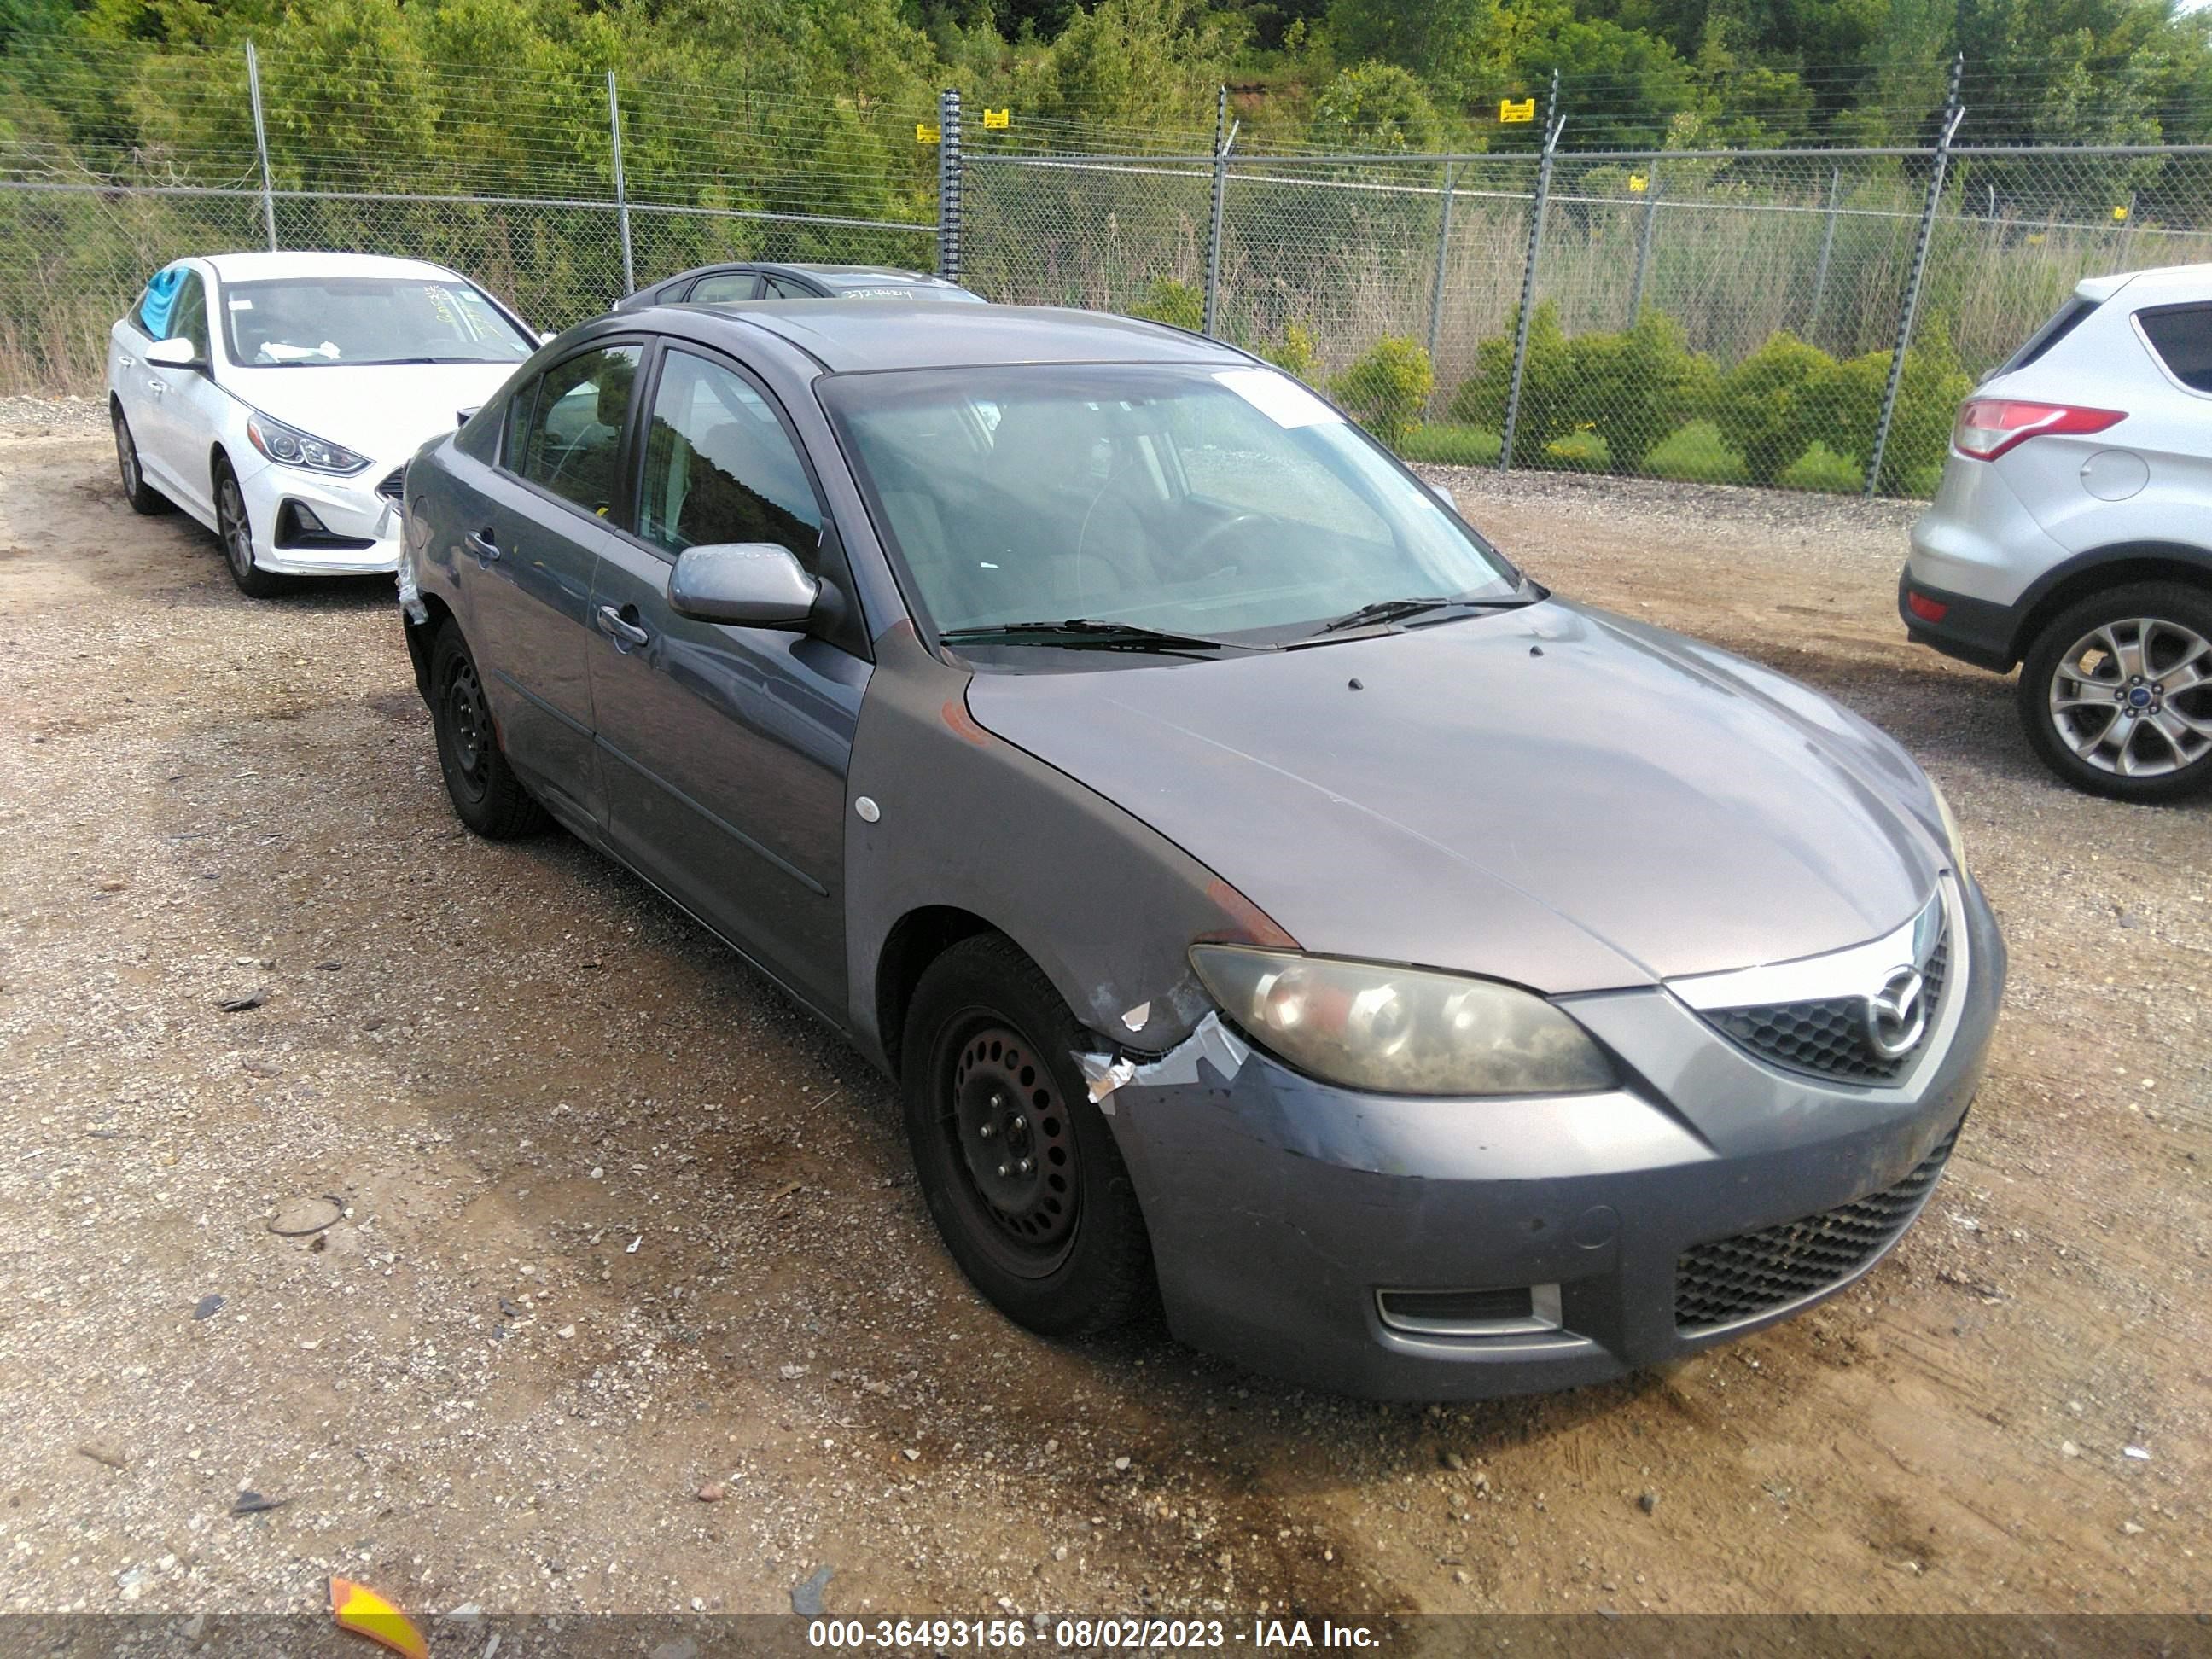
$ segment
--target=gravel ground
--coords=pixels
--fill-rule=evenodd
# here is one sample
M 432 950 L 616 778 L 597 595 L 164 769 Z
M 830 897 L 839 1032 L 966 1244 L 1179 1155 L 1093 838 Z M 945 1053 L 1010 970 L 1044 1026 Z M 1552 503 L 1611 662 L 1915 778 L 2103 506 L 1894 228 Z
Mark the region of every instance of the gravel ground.
M 332 1571 L 362 1578 L 415 1610 L 780 1610 L 824 1568 L 830 1611 L 2172 1610 L 2209 1604 L 2206 1151 L 2212 1124 L 2210 808 L 2126 808 L 2063 791 L 2028 757 L 2002 683 L 1905 647 L 1890 607 L 1907 507 L 1717 489 L 1443 472 L 1509 550 L 1561 589 L 1716 639 L 1816 683 L 1900 735 L 1948 789 L 2013 946 L 2014 987 L 1989 1082 L 1942 1188 L 1889 1264 L 1815 1314 L 1693 1361 L 1570 1395 L 1443 1410 L 1359 1405 L 1281 1389 L 1149 1336 L 1078 1352 L 1031 1340 L 979 1304 L 941 1253 L 910 1182 L 889 1089 L 854 1056 L 635 882 L 560 836 L 497 848 L 462 835 L 448 813 L 386 584 L 321 587 L 257 605 L 237 596 L 204 532 L 124 507 L 95 407 L 6 401 L 0 436 L 0 630 L 12 669 L 0 697 L 0 1350 L 10 1431 L 0 1443 L 0 1609 L 311 1610 Z

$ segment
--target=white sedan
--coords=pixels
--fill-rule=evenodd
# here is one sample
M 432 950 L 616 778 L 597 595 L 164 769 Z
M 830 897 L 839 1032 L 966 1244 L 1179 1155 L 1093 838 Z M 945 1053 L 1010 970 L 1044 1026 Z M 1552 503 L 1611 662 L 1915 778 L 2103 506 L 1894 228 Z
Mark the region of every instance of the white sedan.
M 488 399 L 539 342 L 513 312 L 458 273 L 420 261 L 341 252 L 234 253 L 178 260 L 160 271 L 111 332 L 107 384 L 122 486 L 134 509 L 149 514 L 179 507 L 217 533 L 234 580 L 250 597 L 268 597 L 284 575 L 390 574 L 399 560 L 402 471 L 414 451 Z

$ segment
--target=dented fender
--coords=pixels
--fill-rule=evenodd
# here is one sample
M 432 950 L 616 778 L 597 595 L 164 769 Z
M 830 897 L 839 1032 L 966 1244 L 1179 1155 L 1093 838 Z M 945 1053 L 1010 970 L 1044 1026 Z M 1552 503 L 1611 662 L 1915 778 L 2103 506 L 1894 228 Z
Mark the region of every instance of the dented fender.
M 1156 1056 L 1183 1042 L 1213 1009 L 1187 959 L 1189 944 L 1204 939 L 1295 945 L 1223 879 L 1129 812 L 1016 745 L 984 731 L 968 713 L 965 695 L 971 673 L 937 659 L 903 622 L 876 641 L 877 665 L 860 714 L 849 775 L 845 861 L 850 1025 L 872 1058 L 883 1062 L 896 1035 L 879 1030 L 878 980 L 887 943 L 902 919 L 933 906 L 967 911 L 1008 937 L 1039 965 L 1082 1024 L 1112 1045 Z

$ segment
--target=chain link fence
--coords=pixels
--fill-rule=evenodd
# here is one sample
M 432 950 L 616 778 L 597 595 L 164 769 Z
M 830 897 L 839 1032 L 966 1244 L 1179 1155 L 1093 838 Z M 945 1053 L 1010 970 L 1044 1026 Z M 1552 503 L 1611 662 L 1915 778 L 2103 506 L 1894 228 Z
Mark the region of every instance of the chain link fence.
M 0 60 L 0 393 L 99 391 L 109 328 L 158 268 L 180 255 L 267 248 L 379 252 L 427 259 L 460 270 L 510 302 L 537 327 L 556 330 L 603 310 L 634 286 L 713 260 L 747 258 L 935 265 L 935 152 L 917 145 L 914 127 L 932 108 L 855 107 L 726 87 L 702 64 L 697 82 L 620 82 L 613 76 L 426 66 L 325 62 L 239 52 L 164 53 L 88 46 Z
M 1555 150 L 1535 235 L 1542 155 L 1433 156 L 966 155 L 963 278 L 993 300 L 1113 308 L 1194 326 L 1212 315 L 1214 332 L 1329 384 L 1387 338 L 1420 347 L 1434 378 L 1400 447 L 1419 459 L 1833 489 L 1923 495 L 1933 488 L 1956 404 L 2088 275 L 2212 258 L 2212 151 L 2196 149 L 1930 149 L 1749 152 Z M 1893 373 L 1900 329 L 1917 290 L 1910 347 Z M 1517 325 L 1524 290 L 1532 301 L 1525 340 Z
M 2089 274 L 2212 258 L 2212 149 L 1994 149 L 1940 140 L 1921 149 L 1588 150 L 1565 147 L 1553 122 L 1502 131 L 1497 154 L 1342 155 L 1284 145 L 1238 152 L 1223 100 L 1214 135 L 1117 128 L 1056 115 L 963 122 L 957 94 L 916 106 L 802 99 L 724 84 L 708 63 L 682 80 L 87 46 L 0 61 L 0 392 L 98 390 L 108 328 L 152 271 L 181 253 L 270 246 L 404 253 L 464 270 L 550 330 L 595 313 L 635 284 L 723 258 L 868 262 L 947 270 L 991 299 L 1121 311 L 1213 331 L 1328 386 L 1415 458 L 1835 489 L 1927 490 L 1959 399 Z M 1389 362 L 1352 392 L 1343 375 L 1382 345 Z

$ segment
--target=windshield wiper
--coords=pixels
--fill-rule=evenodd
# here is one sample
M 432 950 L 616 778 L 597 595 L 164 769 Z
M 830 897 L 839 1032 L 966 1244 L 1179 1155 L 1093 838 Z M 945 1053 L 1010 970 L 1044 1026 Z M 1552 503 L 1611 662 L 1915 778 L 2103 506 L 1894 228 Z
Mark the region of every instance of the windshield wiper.
M 1073 648 L 1174 651 L 1236 649 L 1255 650 L 1273 647 L 1157 629 L 1117 621 L 1078 617 L 1058 621 L 1030 621 L 956 629 L 939 635 L 947 643 L 1040 644 Z
M 1517 594 L 1493 599 L 1451 598 L 1442 596 L 1415 596 L 1382 599 L 1370 603 L 1321 625 L 1308 637 L 1311 639 L 1360 627 L 1389 623 L 1442 609 L 1463 607 L 1472 609 L 1503 609 L 1533 602 L 1528 596 Z

